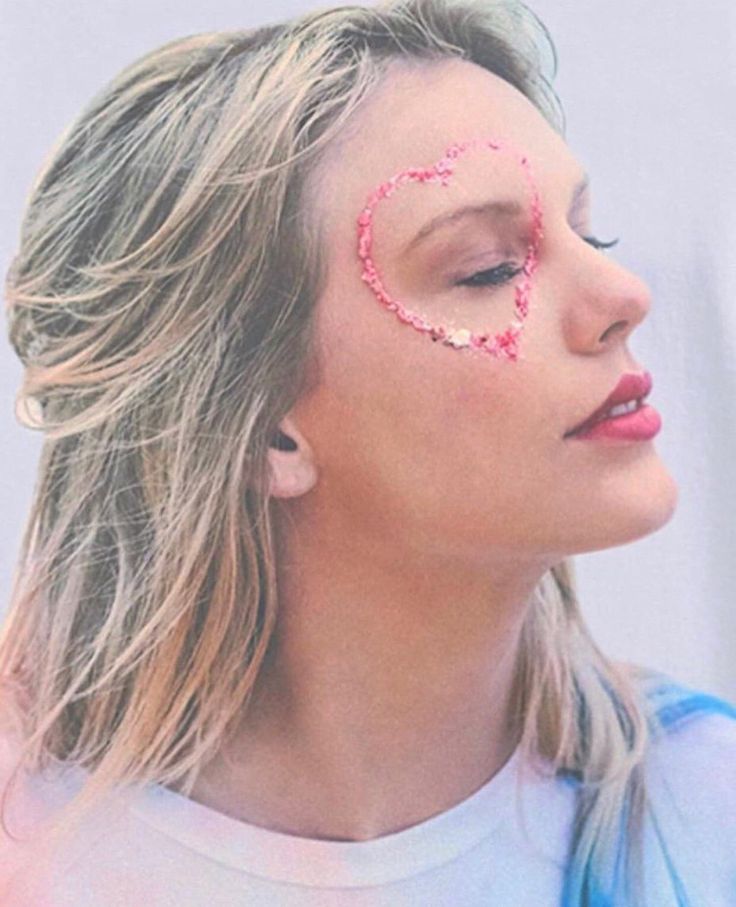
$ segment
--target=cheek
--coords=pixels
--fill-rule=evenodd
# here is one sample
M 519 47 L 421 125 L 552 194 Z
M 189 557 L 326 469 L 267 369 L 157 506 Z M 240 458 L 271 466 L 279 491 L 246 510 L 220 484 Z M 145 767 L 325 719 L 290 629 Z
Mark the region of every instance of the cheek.
M 369 300 L 365 306 L 344 306 L 326 319 L 323 326 L 324 376 L 325 388 L 340 410 L 343 419 L 390 448 L 393 456 L 399 443 L 415 449 L 422 444 L 428 451 L 474 444 L 487 453 L 489 442 L 494 442 L 503 428 L 510 434 L 510 425 L 521 425 L 530 393 L 525 362 L 495 359 L 481 353 L 449 348 L 399 326 L 389 313 L 373 308 Z
M 441 526 L 441 549 L 446 550 L 449 535 L 459 547 L 475 539 L 503 541 L 516 526 L 522 538 L 527 530 L 524 521 L 535 515 L 549 477 L 549 452 L 540 444 L 538 419 L 544 398 L 539 376 L 528 363 L 502 361 L 429 343 L 421 335 L 403 332 L 391 317 L 369 307 L 349 318 L 344 306 L 321 340 L 324 351 L 323 380 L 313 396 L 301 426 L 314 446 L 324 481 L 317 486 L 338 512 L 346 509 L 382 534 L 390 524 L 404 525 L 421 550 L 433 550 Z
M 533 393 L 527 387 L 518 362 L 491 362 L 486 358 L 472 361 L 461 352 L 437 348 L 434 356 L 425 356 L 423 366 L 406 369 L 402 386 L 396 383 L 397 407 L 402 407 L 401 424 L 410 430 L 410 441 L 415 448 L 421 446 L 428 461 L 435 462 L 438 470 L 457 475 L 463 464 L 472 465 L 477 474 L 493 472 L 492 464 L 508 463 L 509 469 L 519 462 L 520 451 L 529 449 L 533 441 Z
M 528 406 L 534 402 L 530 363 L 495 358 L 478 351 L 455 349 L 434 341 L 398 322 L 393 314 L 378 306 L 365 286 L 356 291 L 351 272 L 352 258 L 333 271 L 332 284 L 317 308 L 317 331 L 322 363 L 322 384 L 314 401 L 316 442 L 322 446 L 324 456 L 344 471 L 348 458 L 365 457 L 373 469 L 437 477 L 444 481 L 463 462 L 482 463 L 518 460 L 520 447 L 530 442 Z
M 462 426 L 467 430 L 476 430 L 488 437 L 491 424 L 496 430 L 505 423 L 524 423 L 524 411 L 533 398 L 522 362 L 497 362 L 492 364 L 484 360 L 466 361 L 458 367 L 447 366 L 440 374 L 435 398 L 442 403 L 442 417 L 448 426 Z

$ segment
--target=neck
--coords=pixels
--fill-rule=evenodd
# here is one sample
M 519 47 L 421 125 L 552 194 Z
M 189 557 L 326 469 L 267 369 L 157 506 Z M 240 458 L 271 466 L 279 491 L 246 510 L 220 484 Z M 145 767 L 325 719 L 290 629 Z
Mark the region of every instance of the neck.
M 366 840 L 406 828 L 447 809 L 471 795 L 503 766 L 518 743 L 519 721 L 509 710 L 522 625 L 533 590 L 547 566 L 504 562 L 473 569 L 450 570 L 446 564 L 413 563 L 394 549 L 366 548 L 365 540 L 347 539 L 345 534 L 310 531 L 284 542 L 278 570 L 279 614 L 276 632 L 243 721 L 227 747 L 202 771 L 191 797 L 241 820 L 293 835 L 341 840 Z

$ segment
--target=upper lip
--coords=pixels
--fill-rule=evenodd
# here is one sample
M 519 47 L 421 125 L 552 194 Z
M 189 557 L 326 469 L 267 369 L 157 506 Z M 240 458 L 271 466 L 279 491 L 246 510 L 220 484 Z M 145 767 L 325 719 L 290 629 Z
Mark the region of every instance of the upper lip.
M 566 432 L 567 436 L 584 428 L 596 421 L 610 408 L 617 405 L 644 398 L 650 393 L 652 386 L 652 378 L 649 372 L 639 373 L 627 373 L 622 376 L 614 389 L 598 408 L 581 422 Z

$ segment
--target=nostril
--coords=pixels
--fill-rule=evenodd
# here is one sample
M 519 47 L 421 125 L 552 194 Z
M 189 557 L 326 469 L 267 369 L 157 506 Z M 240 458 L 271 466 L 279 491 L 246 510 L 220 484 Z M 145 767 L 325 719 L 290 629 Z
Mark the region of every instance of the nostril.
M 604 332 L 600 339 L 602 343 L 608 339 L 608 335 L 612 333 L 616 330 L 626 330 L 628 323 L 626 320 L 620 320 L 609 326 Z

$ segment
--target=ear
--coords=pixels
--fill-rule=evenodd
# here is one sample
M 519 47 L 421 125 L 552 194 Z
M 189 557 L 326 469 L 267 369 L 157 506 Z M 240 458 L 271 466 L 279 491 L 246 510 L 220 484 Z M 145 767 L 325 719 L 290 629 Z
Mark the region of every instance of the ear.
M 271 442 L 268 454 L 268 459 L 270 472 L 269 495 L 278 498 L 287 498 L 300 496 L 308 491 L 315 485 L 317 478 L 317 469 L 311 447 L 296 426 L 291 417 L 285 417 L 279 425 L 279 430 Z

